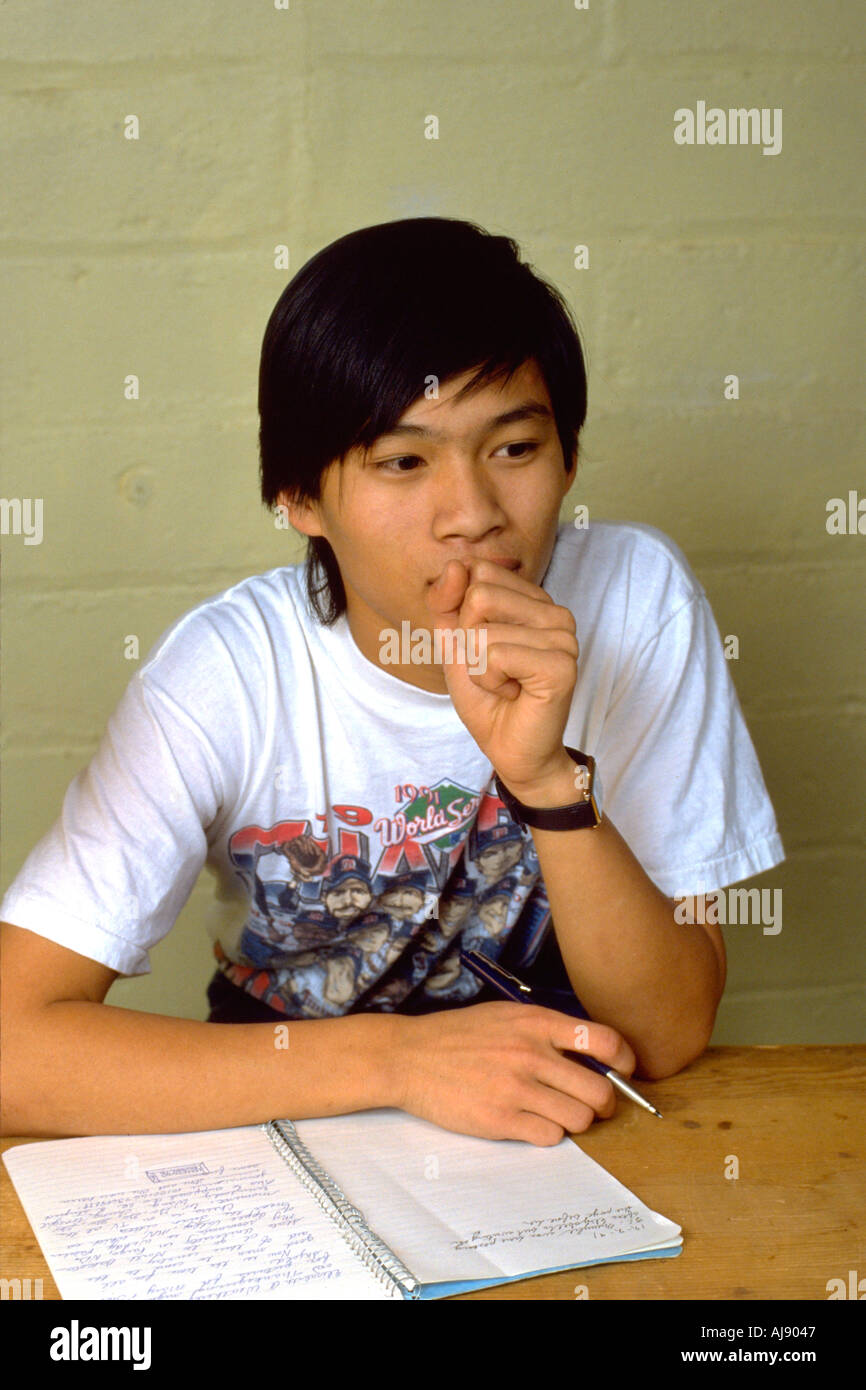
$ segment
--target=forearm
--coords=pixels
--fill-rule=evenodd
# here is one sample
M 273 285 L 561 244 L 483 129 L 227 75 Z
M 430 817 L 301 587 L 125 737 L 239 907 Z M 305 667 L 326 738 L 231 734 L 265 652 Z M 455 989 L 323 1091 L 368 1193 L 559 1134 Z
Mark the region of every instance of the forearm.
M 637 1058 L 639 1074 L 650 1077 L 671 1075 L 702 1053 L 710 1037 L 723 984 L 722 963 L 703 927 L 676 922 L 673 902 L 657 889 L 612 823 L 605 818 L 597 827 L 563 831 L 531 829 L 559 946 L 571 984 L 592 1019 L 613 1026 L 628 1040 Z M 567 754 L 542 782 L 513 790 L 526 805 L 551 807 L 568 805 L 576 799 L 573 765 Z
M 604 819 L 597 828 L 572 831 L 532 831 L 557 939 L 571 984 L 592 1019 L 614 1026 L 632 1045 L 641 1075 L 657 1077 L 674 1073 L 704 1051 L 711 1034 L 721 991 L 719 962 L 711 942 L 700 926 L 677 923 L 673 905 L 651 882 L 612 823 Z
M 288 1021 L 284 1024 L 214 1024 L 141 1013 L 94 1002 L 61 1000 L 3 1020 L 3 1134 L 68 1136 L 107 1133 L 151 1133 L 224 1128 L 264 1122 L 276 1117 L 297 1119 L 338 1114 L 392 1104 L 395 1016 L 370 1013 L 329 1020 Z

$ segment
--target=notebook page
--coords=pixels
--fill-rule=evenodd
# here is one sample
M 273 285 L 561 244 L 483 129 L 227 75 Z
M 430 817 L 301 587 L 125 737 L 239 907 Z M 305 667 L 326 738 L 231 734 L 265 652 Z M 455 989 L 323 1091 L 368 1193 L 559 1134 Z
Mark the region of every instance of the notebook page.
M 362 1212 L 367 1223 L 422 1282 L 461 1281 L 565 1267 L 679 1244 L 680 1227 L 650 1209 L 570 1140 L 547 1148 L 514 1141 L 493 1141 L 458 1135 L 393 1108 L 294 1123 L 301 1140 Z
M 381 1299 L 395 1296 L 357 1258 L 311 1194 L 302 1186 L 258 1126 L 180 1134 L 103 1136 L 32 1143 L 7 1150 L 2 1156 L 63 1298 L 101 1299 Z

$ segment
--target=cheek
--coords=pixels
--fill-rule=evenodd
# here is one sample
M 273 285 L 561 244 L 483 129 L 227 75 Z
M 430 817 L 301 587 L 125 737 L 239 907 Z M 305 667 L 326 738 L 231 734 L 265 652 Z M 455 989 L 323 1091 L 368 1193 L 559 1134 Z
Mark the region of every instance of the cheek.
M 536 486 L 521 494 L 521 502 L 524 508 L 533 517 L 536 528 L 542 517 L 549 518 L 557 516 L 564 494 L 565 473 L 563 469 L 561 477 L 550 472 L 546 472 L 543 479 L 537 480 Z
M 417 547 L 422 524 L 409 506 L 397 508 L 380 505 L 359 513 L 363 518 L 363 531 L 356 534 L 351 543 L 352 552 L 365 574 L 365 581 L 375 586 L 383 579 L 393 580 L 393 576 L 406 574 L 407 564 Z
M 389 489 L 373 487 L 357 495 L 358 515 L 364 518 L 364 526 L 367 533 L 374 531 L 386 540 L 417 530 L 427 516 L 422 490 L 408 486 L 395 486 Z

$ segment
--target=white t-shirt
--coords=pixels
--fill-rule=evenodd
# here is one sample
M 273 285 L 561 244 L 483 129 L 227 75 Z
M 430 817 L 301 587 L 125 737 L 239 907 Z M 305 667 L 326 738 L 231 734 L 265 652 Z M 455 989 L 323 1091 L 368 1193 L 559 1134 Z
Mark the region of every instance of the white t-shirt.
M 495 793 L 490 766 L 446 695 L 415 688 L 360 654 L 344 616 L 329 629 L 308 610 L 301 564 L 253 576 L 191 610 L 164 633 L 128 685 L 90 764 L 70 783 L 58 821 L 32 851 L 0 904 L 0 916 L 129 976 L 150 971 L 148 952 L 171 928 L 205 865 L 218 880 L 209 928 L 221 970 L 254 996 L 292 1017 L 338 1016 L 355 1007 L 391 1010 L 409 997 L 452 1003 L 470 999 L 482 986 L 459 962 L 460 949 L 472 947 L 495 959 L 506 949 L 512 969 L 537 957 L 551 915 L 530 830 L 517 825 Z M 605 811 L 656 886 L 668 897 L 712 891 L 777 865 L 785 857 L 773 812 L 705 594 L 679 548 L 659 530 L 644 524 L 597 522 L 582 530 L 562 524 L 542 587 L 575 615 L 580 652 L 578 677 L 563 743 L 595 756 Z

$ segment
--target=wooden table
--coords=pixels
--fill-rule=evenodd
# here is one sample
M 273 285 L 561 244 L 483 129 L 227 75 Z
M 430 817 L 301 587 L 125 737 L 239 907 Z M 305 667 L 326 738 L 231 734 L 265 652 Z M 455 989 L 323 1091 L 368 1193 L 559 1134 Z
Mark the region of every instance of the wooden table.
M 678 1257 L 583 1268 L 457 1296 L 462 1299 L 590 1300 L 827 1300 L 830 1279 L 848 1281 L 855 1270 L 866 1294 L 866 1251 L 863 1232 L 866 1213 L 866 1046 L 713 1047 L 688 1069 L 665 1081 L 638 1085 L 664 1115 L 661 1121 L 621 1097 L 614 1118 L 597 1123 L 578 1139 L 582 1148 L 652 1208 L 677 1222 L 683 1229 L 683 1253 Z M 0 1218 L 2 1237 L 0 1272 L 5 1279 L 41 1279 L 44 1299 L 60 1297 L 4 1166 L 0 1164 Z M 6 1138 L 3 1149 L 27 1140 Z

